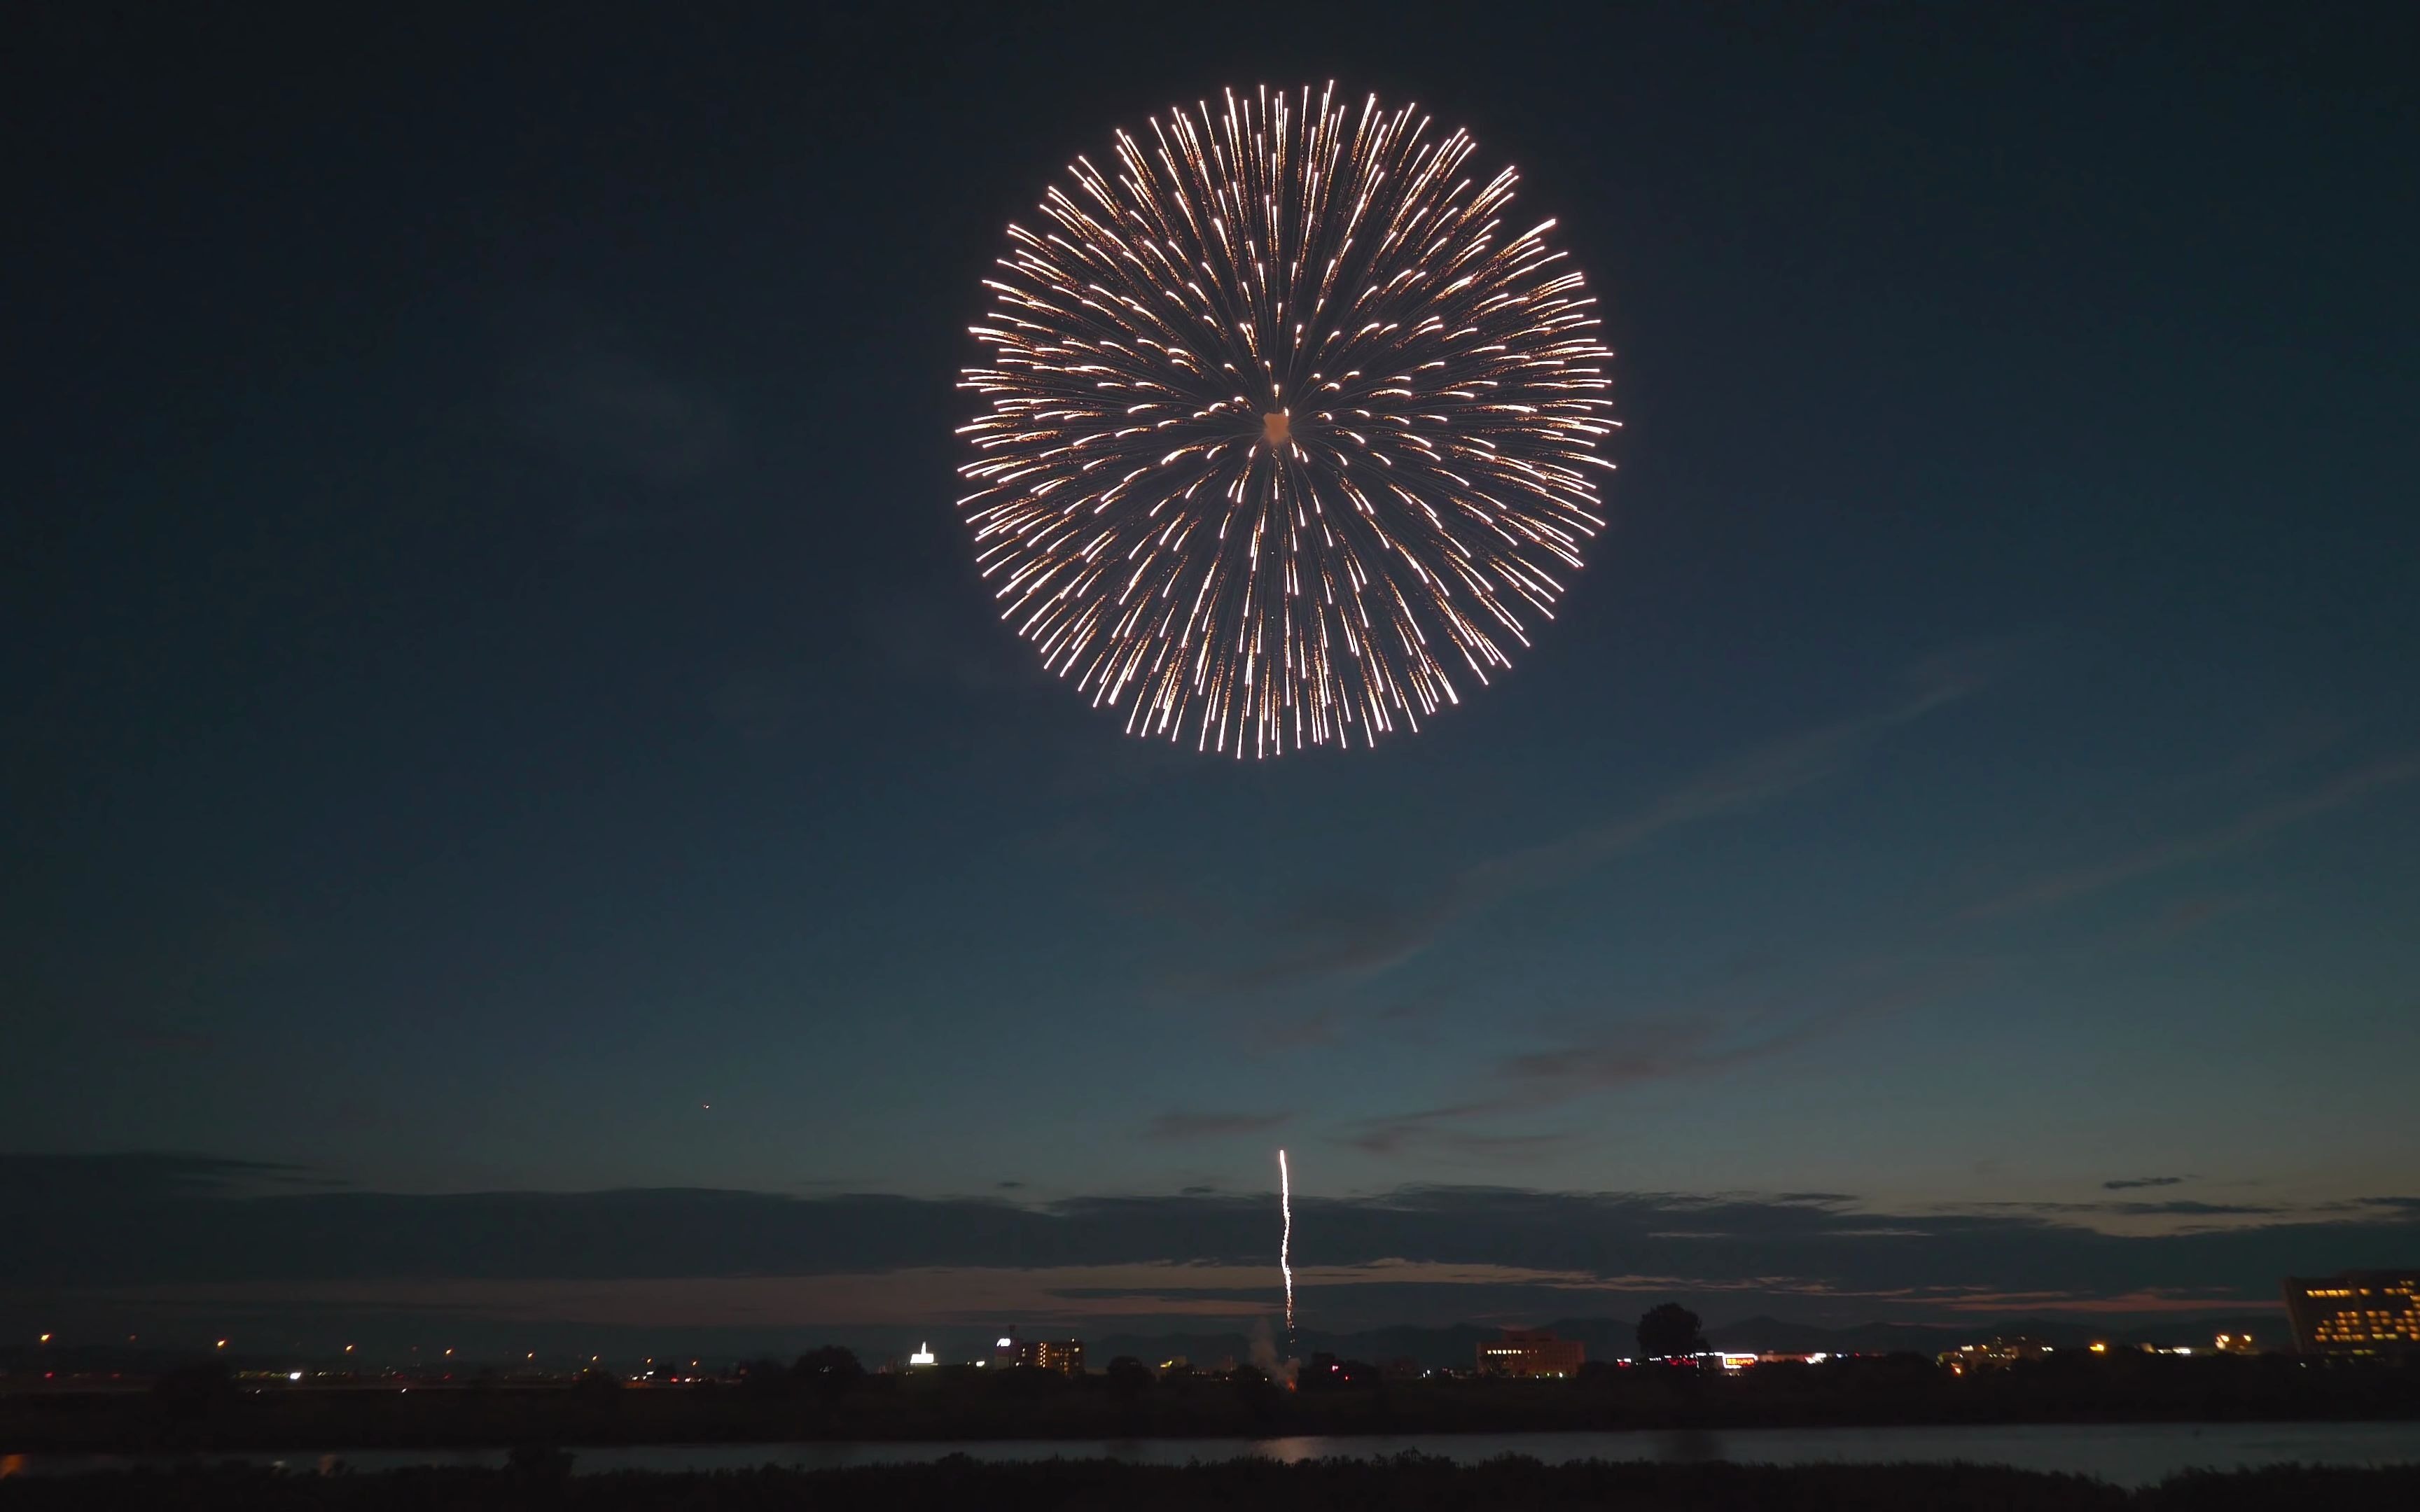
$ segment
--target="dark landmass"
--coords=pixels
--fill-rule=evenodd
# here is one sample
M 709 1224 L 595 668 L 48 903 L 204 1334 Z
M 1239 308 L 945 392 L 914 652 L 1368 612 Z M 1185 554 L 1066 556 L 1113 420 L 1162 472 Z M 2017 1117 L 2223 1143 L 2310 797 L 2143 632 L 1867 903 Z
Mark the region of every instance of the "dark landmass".
M 1749 1352 L 1938 1353 L 1993 1336 L 2025 1337 L 2064 1350 L 2103 1340 L 2115 1348 L 2141 1345 L 2209 1347 L 2216 1334 L 2250 1335 L 2274 1349 L 2289 1338 L 2281 1309 L 2103 1317 L 2086 1319 L 2013 1316 L 1947 1324 L 1871 1321 L 1835 1327 L 1759 1316 L 1704 1327 L 1711 1347 Z M 555 1364 L 596 1356 L 631 1367 L 653 1356 L 727 1362 L 767 1354 L 787 1359 L 814 1347 L 839 1344 L 873 1365 L 927 1340 L 946 1358 L 984 1358 L 998 1330 L 829 1327 L 650 1330 L 594 1325 L 514 1325 L 506 1344 L 481 1350 L 464 1323 L 443 1341 L 463 1346 L 460 1358 L 520 1362 L 526 1348 Z M 39 1347 L 13 1338 L 0 1343 L 0 1387 L 51 1371 L 63 1375 L 152 1377 L 177 1366 L 212 1360 L 251 1370 L 327 1369 L 342 1359 L 297 1341 L 288 1350 L 260 1353 L 256 1339 L 227 1352 L 85 1341 Z M 1293 1352 L 1378 1362 L 1410 1360 L 1424 1368 L 1471 1368 L 1477 1346 L 1501 1337 L 1498 1326 L 1462 1323 L 1440 1326 L 1399 1325 L 1357 1331 L 1300 1330 Z M 1179 1357 L 1204 1370 L 1253 1358 L 1255 1333 L 1238 1323 L 1203 1332 L 1098 1332 L 1086 1335 L 1087 1354 L 1096 1365 L 1125 1354 L 1154 1365 Z M 1538 1326 L 1584 1346 L 1590 1360 L 1612 1361 L 1637 1352 L 1637 1318 L 1588 1317 L 1546 1319 Z M 354 1362 L 426 1360 L 389 1340 L 350 1334 L 366 1341 Z M 424 1318 L 395 1333 L 396 1340 L 427 1339 L 429 1324 Z
M 917 1512 L 962 1512 L 970 1507 L 1259 1509 L 1315 1508 L 1374 1512 L 1616 1507 L 1631 1512 L 1725 1509 L 1981 1509 L 1992 1512 L 2142 1509 L 2146 1512 L 2247 1512 L 2256 1508 L 2406 1508 L 2420 1504 L 2420 1466 L 2370 1469 L 2279 1468 L 2234 1473 L 2192 1473 L 2132 1491 L 2083 1477 L 1969 1465 L 1774 1466 L 1601 1462 L 1549 1465 L 1513 1457 L 1467 1467 L 1417 1455 L 1378 1462 L 1330 1460 L 1291 1465 L 1249 1458 L 1188 1467 L 1144 1467 L 1093 1459 L 989 1465 L 956 1457 L 932 1465 L 805 1471 L 774 1469 L 703 1473 L 628 1472 L 573 1476 L 568 1455 L 527 1453 L 505 1470 L 425 1468 L 373 1474 L 289 1475 L 246 1466 L 0 1480 L 0 1508 L 8 1512 L 69 1512 L 175 1507 L 185 1511 L 398 1512 L 546 1508 L 626 1512 L 662 1508 L 689 1512 L 799 1507 Z
M 1934 1355 L 1983 1338 L 2023 1336 L 2065 1350 L 2102 1340 L 2117 1348 L 2145 1345 L 2207 1347 L 2217 1334 L 2249 1335 L 2280 1345 L 2288 1335 L 2281 1309 L 2266 1311 L 2077 1319 L 2016 1317 L 1952 1325 L 1877 1322 L 1831 1327 L 1759 1316 L 1706 1328 L 1706 1338 L 1714 1348 L 1752 1352 L 1913 1353 Z M 1478 1323 L 1439 1327 L 1398 1326 L 1349 1333 L 1303 1330 L 1297 1336 L 1298 1353 L 1325 1352 L 1371 1361 L 1410 1359 L 1426 1367 L 1469 1368 L 1478 1345 L 1499 1339 L 1501 1329 Z M 1097 1360 L 1127 1355 L 1153 1362 L 1182 1356 L 1198 1367 L 1251 1358 L 1252 1339 L 1241 1330 L 1210 1333 L 1110 1334 L 1088 1339 L 1088 1348 Z M 1581 1342 L 1591 1360 L 1613 1360 L 1636 1353 L 1637 1318 L 1557 1319 L 1538 1325 L 1560 1337 Z
M 1361 1365 L 1335 1377 L 1307 1371 L 1297 1391 L 1246 1368 L 1230 1375 L 1151 1374 L 1130 1360 L 1093 1376 L 952 1366 L 903 1375 L 822 1375 L 765 1361 L 730 1381 L 664 1387 L 627 1385 L 606 1375 L 566 1385 L 489 1382 L 256 1387 L 205 1369 L 168 1377 L 147 1389 L 19 1392 L 0 1395 L 0 1452 L 284 1451 L 655 1443 L 1054 1439 L 2009 1423 L 2408 1419 L 2420 1416 L 2420 1369 L 2329 1367 L 2286 1356 L 2179 1356 L 2063 1353 L 1958 1376 L 1916 1354 L 1759 1365 L 1734 1375 L 1685 1366 L 1587 1367 L 1579 1380 L 1390 1379 Z

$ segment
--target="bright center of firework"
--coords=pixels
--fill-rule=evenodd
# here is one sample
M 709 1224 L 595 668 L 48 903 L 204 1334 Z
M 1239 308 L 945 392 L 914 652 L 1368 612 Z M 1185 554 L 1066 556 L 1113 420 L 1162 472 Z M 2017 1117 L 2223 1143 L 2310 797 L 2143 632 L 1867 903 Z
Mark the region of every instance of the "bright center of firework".
M 1466 132 L 1441 132 L 1420 113 L 1311 90 L 1242 93 L 1169 112 L 1070 166 L 993 270 L 991 314 L 971 331 L 986 353 L 963 378 L 984 407 L 960 432 L 975 449 L 961 506 L 1005 619 L 1095 702 L 1125 711 L 1127 728 L 1244 757 L 1326 744 L 1367 744 L 1462 701 L 1462 681 L 1490 682 L 1547 618 L 1605 518 L 1592 469 L 1615 424 L 1594 298 L 1543 221 L 1515 216 L 1513 170 L 1486 168 Z

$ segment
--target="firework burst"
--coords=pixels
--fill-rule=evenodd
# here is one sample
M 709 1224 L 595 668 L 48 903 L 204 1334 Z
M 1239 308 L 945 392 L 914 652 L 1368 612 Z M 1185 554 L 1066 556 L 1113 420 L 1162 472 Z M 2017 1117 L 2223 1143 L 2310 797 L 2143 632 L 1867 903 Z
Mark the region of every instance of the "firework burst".
M 960 471 L 978 489 L 960 502 L 1004 616 L 1059 674 L 1126 717 L 1126 729 L 1243 756 L 1375 739 L 1459 702 L 1458 677 L 1485 683 L 1551 609 L 1604 518 L 1590 468 L 1611 429 L 1608 359 L 1582 275 L 1546 240 L 1553 221 L 1512 230 L 1513 170 L 1478 177 L 1467 133 L 1438 134 L 1416 109 L 1337 101 L 1328 91 L 1228 96 L 1118 134 L 1106 169 L 1080 158 L 1044 198 L 1035 226 L 1011 225 L 987 318 L 971 332 L 988 352 L 962 379 L 985 408 L 962 431 L 977 453 Z

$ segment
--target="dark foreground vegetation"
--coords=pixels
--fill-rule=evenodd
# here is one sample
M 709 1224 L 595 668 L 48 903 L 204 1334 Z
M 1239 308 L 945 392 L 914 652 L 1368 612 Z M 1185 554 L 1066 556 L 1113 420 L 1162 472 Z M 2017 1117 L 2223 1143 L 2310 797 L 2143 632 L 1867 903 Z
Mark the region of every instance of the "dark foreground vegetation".
M 1977 1509 L 1981 1512 L 2115 1509 L 2148 1512 L 2229 1512 L 2253 1508 L 2406 1509 L 2420 1505 L 2420 1466 L 2370 1470 L 2288 1467 L 2251 1472 L 2190 1473 L 2132 1491 L 2080 1477 L 1970 1465 L 1771 1466 L 1590 1462 L 1552 1466 L 1515 1457 L 1466 1467 L 1418 1455 L 1379 1462 L 1330 1460 L 1287 1466 L 1253 1458 L 1177 1468 L 1084 1460 L 991 1465 L 955 1457 L 931 1465 L 831 1470 L 570 1475 L 567 1456 L 531 1453 L 506 1470 L 420 1469 L 372 1474 L 290 1475 L 247 1467 L 0 1480 L 0 1512 L 85 1512 L 89 1509 L 181 1508 L 185 1512 L 492 1512 L 528 1507 L 580 1512 L 716 1512 L 783 1508 L 908 1512 L 965 1512 L 969 1508 L 1131 1509 L 1368 1509 L 1373 1512 L 1618 1507 L 1629 1512 L 1725 1509 Z
M 1590 1369 L 1578 1381 L 1390 1380 L 1370 1374 L 1337 1386 L 1308 1371 L 1295 1391 L 1253 1371 L 1155 1377 L 1139 1367 L 1072 1379 L 1042 1371 L 945 1368 L 902 1376 L 814 1372 L 758 1364 L 733 1381 L 667 1387 L 628 1385 L 605 1376 L 568 1385 L 468 1381 L 257 1389 L 205 1370 L 173 1376 L 146 1390 L 0 1393 L 0 1452 L 286 1451 L 659 1443 L 1128 1438 L 2009 1423 L 2407 1419 L 2420 1417 L 2420 1369 L 2331 1369 L 2283 1357 L 2077 1356 L 1956 1376 L 1913 1354 L 1760 1366 L 1734 1376 L 1670 1366 Z

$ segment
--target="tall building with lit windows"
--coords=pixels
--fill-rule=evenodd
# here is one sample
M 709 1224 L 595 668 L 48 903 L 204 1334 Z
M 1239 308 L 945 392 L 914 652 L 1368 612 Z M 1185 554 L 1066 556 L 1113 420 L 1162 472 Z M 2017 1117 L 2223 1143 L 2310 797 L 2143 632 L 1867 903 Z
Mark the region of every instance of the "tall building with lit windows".
M 1476 1361 L 1479 1373 L 1528 1377 L 1568 1377 L 1576 1375 L 1585 1357 L 1584 1346 L 1580 1341 L 1561 1339 L 1546 1330 L 1503 1329 L 1501 1338 L 1476 1346 Z
M 1084 1348 L 1081 1340 L 1066 1339 L 1063 1340 L 1019 1340 L 1015 1344 L 1014 1361 L 1016 1365 L 1074 1376 L 1084 1374 Z
M 2283 1285 L 2284 1296 L 2300 1352 L 2330 1356 L 2420 1359 L 2420 1267 L 2403 1270 L 2348 1272 L 2321 1278 L 2288 1278 Z

